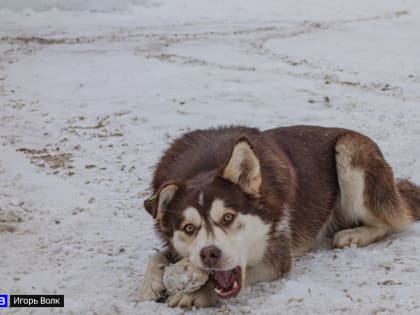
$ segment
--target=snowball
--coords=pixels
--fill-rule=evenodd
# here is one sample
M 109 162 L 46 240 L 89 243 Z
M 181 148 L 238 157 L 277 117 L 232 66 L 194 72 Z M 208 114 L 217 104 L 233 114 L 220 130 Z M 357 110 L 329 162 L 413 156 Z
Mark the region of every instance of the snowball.
M 185 258 L 184 259 L 175 264 L 170 265 L 166 267 L 163 276 L 163 283 L 167 290 L 170 294 L 185 293 L 191 293 L 198 290 L 200 288 L 207 282 L 208 278 L 208 273 L 204 270 L 198 268 L 194 266 L 190 263 L 189 259 Z

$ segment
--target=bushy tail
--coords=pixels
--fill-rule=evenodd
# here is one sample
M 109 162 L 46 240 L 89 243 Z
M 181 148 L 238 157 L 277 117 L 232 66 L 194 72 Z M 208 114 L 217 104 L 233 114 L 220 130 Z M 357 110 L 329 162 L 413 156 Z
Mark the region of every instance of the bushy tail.
M 397 185 L 400 192 L 403 197 L 410 207 L 412 212 L 413 218 L 416 220 L 420 220 L 420 187 L 414 184 L 407 180 L 400 180 Z

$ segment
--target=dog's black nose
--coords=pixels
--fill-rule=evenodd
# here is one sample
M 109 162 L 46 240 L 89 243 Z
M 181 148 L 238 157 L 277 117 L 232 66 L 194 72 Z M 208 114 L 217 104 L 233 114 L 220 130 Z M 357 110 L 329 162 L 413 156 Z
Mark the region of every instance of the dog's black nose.
M 215 246 L 208 246 L 203 248 L 200 252 L 200 256 L 202 261 L 206 266 L 211 267 L 215 266 L 219 260 L 222 255 L 222 253 L 220 249 Z

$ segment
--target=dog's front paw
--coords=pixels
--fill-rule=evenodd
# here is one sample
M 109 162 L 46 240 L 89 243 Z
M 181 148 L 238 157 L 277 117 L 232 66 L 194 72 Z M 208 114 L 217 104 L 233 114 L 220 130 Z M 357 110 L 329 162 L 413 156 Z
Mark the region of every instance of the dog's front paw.
M 153 270 L 154 272 L 145 276 L 144 280 L 140 288 L 140 301 L 155 301 L 159 299 L 163 295 L 165 288 L 162 279 L 163 272 L 165 265 L 160 265 L 159 269 Z
M 167 264 L 167 259 L 159 253 L 151 258 L 145 272 L 143 282 L 140 288 L 139 293 L 140 301 L 155 301 L 159 299 L 163 296 L 165 291 L 165 287 L 163 283 L 163 276 L 164 270 Z
M 160 299 L 163 295 L 164 294 L 165 288 L 162 282 L 155 279 L 155 280 L 144 282 L 143 283 L 140 289 L 139 296 L 140 294 L 140 300 L 141 302 L 148 301 L 156 301 Z
M 201 307 L 208 307 L 214 305 L 218 300 L 216 293 L 214 291 L 214 286 L 208 283 L 197 291 L 192 293 L 180 293 L 170 296 L 167 301 L 170 307 L 180 307 L 184 308 Z

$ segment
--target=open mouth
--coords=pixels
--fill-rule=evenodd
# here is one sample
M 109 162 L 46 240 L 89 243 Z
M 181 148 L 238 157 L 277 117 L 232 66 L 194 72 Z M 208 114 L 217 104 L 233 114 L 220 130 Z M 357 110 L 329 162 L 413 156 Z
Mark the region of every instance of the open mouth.
M 215 270 L 210 274 L 215 284 L 215 291 L 219 298 L 226 299 L 234 297 L 240 292 L 242 286 L 241 279 L 241 269 L 239 266 L 235 268 L 230 270 Z

